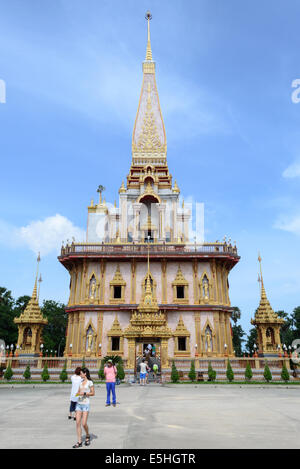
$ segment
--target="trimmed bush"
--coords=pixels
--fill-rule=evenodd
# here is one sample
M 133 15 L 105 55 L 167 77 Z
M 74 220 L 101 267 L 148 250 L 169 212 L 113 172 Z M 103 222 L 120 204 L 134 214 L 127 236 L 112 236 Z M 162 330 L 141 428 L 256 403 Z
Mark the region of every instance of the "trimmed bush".
M 208 367 L 208 381 L 215 381 L 217 372 L 212 368 L 211 362 L 209 362 Z
M 4 373 L 4 378 L 9 381 L 12 377 L 13 376 L 13 372 L 10 364 L 9 364 Z
M 123 361 L 120 361 L 117 365 L 117 377 L 120 381 L 124 380 L 125 376 L 124 368 L 123 365 Z
M 267 363 L 265 364 L 264 373 L 264 379 L 268 382 L 272 380 L 272 374 Z
M 246 366 L 245 373 L 245 379 L 246 381 L 250 381 L 252 379 L 253 375 L 253 373 L 249 362 L 248 361 Z
M 105 379 L 104 370 L 104 360 L 101 360 L 101 364 L 99 369 L 98 372 L 98 376 L 100 380 L 104 380 Z
M 226 375 L 229 382 L 233 381 L 234 379 L 234 374 L 229 360 L 228 358 L 227 366 Z
M 285 363 L 284 361 L 283 363 L 281 375 L 281 379 L 286 382 L 290 380 L 290 375 Z
M 49 380 L 50 376 L 48 371 L 48 367 L 46 362 L 43 369 L 43 370 L 41 374 L 42 380 L 45 382 Z
M 68 378 L 67 369 L 66 370 L 67 366 L 67 364 L 65 360 L 64 366 L 59 376 L 60 380 L 64 383 Z
M 173 383 L 177 383 L 179 380 L 179 374 L 174 361 L 172 363 L 171 380 Z
M 24 372 L 23 376 L 25 379 L 26 380 L 30 380 L 31 378 L 30 365 L 28 364 Z
M 188 376 L 193 383 L 196 379 L 195 362 L 193 359 L 191 362 L 191 365 L 190 370 Z

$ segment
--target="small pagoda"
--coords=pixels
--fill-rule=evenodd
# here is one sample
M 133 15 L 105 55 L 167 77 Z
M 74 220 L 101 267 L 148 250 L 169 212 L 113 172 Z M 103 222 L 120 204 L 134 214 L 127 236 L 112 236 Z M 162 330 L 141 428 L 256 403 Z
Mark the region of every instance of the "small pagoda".
M 37 356 L 40 352 L 40 346 L 42 343 L 42 333 L 43 327 L 49 322 L 43 316 L 39 306 L 37 290 L 38 268 L 40 260 L 40 255 L 38 255 L 37 262 L 37 272 L 32 296 L 24 311 L 21 313 L 20 317 L 14 319 L 14 323 L 18 324 L 18 337 L 17 346 L 20 356 Z
M 260 264 L 260 272 L 261 294 L 260 304 L 256 311 L 254 320 L 251 318 L 251 324 L 255 325 L 257 330 L 258 352 L 260 356 L 276 356 L 281 350 L 280 328 L 285 321 L 277 315 L 272 308 L 268 299 L 267 298 L 263 280 L 260 254 L 258 260 Z

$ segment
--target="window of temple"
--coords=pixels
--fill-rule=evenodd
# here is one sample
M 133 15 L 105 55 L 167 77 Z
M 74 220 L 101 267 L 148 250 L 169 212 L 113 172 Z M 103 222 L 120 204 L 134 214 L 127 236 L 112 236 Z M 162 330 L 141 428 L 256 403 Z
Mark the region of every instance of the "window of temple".
M 120 349 L 120 337 L 113 337 L 111 338 L 112 342 L 111 350 L 114 351 L 119 351 Z
M 184 286 L 176 286 L 176 289 L 177 299 L 183 299 L 185 298 L 184 293 Z
M 178 337 L 178 350 L 181 351 L 185 351 L 187 350 L 186 345 L 186 337 Z
M 114 286 L 114 299 L 118 299 L 122 298 L 122 286 Z

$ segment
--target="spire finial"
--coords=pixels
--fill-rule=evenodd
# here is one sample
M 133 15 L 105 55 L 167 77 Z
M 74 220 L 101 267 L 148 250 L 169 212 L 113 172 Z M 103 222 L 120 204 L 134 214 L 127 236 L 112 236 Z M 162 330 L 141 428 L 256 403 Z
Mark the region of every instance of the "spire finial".
M 148 23 L 148 37 L 147 44 L 146 57 L 146 61 L 152 61 L 152 54 L 150 36 L 150 20 L 152 19 L 152 15 L 151 15 L 150 11 L 147 11 L 145 17 Z

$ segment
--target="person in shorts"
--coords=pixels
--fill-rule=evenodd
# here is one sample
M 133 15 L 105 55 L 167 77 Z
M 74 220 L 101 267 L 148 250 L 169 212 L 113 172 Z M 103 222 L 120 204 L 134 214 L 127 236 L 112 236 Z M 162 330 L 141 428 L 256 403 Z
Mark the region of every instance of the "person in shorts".
M 85 446 L 90 446 L 90 438 L 89 431 L 87 423 L 90 407 L 90 403 L 89 398 L 95 395 L 94 385 L 90 378 L 90 374 L 88 368 L 82 368 L 80 375 L 82 379 L 82 381 L 79 387 L 77 395 L 78 397 L 78 401 L 76 405 L 76 428 L 78 440 L 76 444 L 72 448 L 77 448 L 82 447 L 82 437 L 81 424 L 86 432 L 85 442 Z
M 72 386 L 70 398 L 70 403 L 69 414 L 68 419 L 72 419 L 72 417 L 73 417 L 75 421 L 76 419 L 76 415 L 75 413 L 76 405 L 78 401 L 78 397 L 76 397 L 77 391 L 78 393 L 79 386 L 82 380 L 81 375 L 80 377 L 81 367 L 77 367 L 75 370 L 74 375 L 72 375 L 71 380 Z M 73 412 L 74 414 L 74 418 L 73 416 Z
M 140 385 L 144 386 L 145 385 L 147 369 L 147 365 L 144 358 L 143 358 L 141 363 L 140 364 Z

